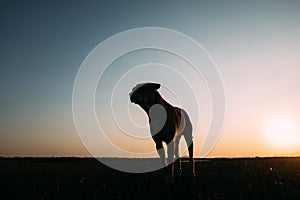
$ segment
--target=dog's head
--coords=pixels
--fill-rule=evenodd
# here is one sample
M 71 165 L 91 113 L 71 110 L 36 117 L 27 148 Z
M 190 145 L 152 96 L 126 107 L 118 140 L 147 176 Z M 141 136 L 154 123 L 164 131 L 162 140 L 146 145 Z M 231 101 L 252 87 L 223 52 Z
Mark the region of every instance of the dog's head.
M 160 88 L 160 84 L 156 83 L 141 83 L 143 84 L 138 84 L 133 88 L 131 93 L 129 94 L 131 102 L 139 105 L 144 109 L 146 110 L 150 108 L 155 102 L 156 97 L 158 92 L 156 90 Z

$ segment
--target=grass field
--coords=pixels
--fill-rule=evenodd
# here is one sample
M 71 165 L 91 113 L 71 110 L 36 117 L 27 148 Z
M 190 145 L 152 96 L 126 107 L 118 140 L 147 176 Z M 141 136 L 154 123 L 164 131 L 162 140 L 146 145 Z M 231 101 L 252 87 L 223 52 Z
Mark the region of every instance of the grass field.
M 163 175 L 165 171 L 161 170 L 149 173 L 135 174 L 120 172 L 105 166 L 95 159 L 89 158 L 0 158 L 0 199 L 116 199 L 172 199 L 176 198 L 187 199 L 300 199 L 300 157 L 297 158 L 251 158 L 229 159 L 206 159 L 196 160 L 196 169 L 197 173 L 195 178 L 183 174 L 182 176 L 177 178 L 174 182 L 166 182 Z M 183 170 L 187 170 L 188 163 L 183 162 Z

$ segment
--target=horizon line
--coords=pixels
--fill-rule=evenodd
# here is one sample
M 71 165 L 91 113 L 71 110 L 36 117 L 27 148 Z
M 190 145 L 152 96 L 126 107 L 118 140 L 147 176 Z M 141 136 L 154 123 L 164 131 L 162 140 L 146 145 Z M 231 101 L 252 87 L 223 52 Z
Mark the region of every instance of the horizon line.
M 0 159 L 161 159 L 158 157 L 99 157 L 79 156 L 0 156 Z M 199 160 L 221 159 L 259 159 L 278 158 L 300 158 L 300 155 L 289 155 L 291 156 L 285 155 L 280 155 L 278 156 L 253 156 L 245 157 L 247 156 L 228 157 L 210 157 L 204 158 L 198 157 L 194 157 L 194 159 Z M 180 159 L 190 159 L 187 157 L 180 157 Z

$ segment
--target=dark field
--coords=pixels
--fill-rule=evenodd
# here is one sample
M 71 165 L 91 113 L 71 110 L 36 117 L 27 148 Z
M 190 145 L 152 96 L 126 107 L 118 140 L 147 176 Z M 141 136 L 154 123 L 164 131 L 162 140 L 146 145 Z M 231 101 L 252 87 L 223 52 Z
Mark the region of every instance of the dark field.
M 120 172 L 107 167 L 94 159 L 71 158 L 0 158 L 0 199 L 159 199 L 163 198 L 168 199 L 262 199 L 300 199 L 300 158 L 256 158 L 234 159 L 202 159 L 196 161 L 196 177 L 194 178 L 184 174 L 176 179 L 174 183 L 166 181 L 163 175 L 165 171 L 161 170 L 155 172 L 140 174 L 132 174 Z M 183 163 L 183 170 L 187 171 L 188 163 Z

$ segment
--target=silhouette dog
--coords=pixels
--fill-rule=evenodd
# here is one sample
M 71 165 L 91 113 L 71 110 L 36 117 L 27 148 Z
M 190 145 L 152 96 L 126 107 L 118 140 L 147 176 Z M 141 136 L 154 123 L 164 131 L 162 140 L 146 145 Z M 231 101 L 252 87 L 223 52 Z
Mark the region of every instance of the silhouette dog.
M 183 135 L 188 147 L 189 156 L 189 160 L 191 164 L 192 174 L 195 175 L 194 161 L 193 156 L 193 148 L 192 129 L 192 125 L 188 115 L 183 109 L 173 106 L 166 101 L 162 97 L 157 90 L 160 88 L 160 84 L 156 83 L 143 83 L 141 84 L 137 84 L 132 90 L 129 95 L 130 97 L 130 101 L 138 105 L 147 113 L 149 121 L 151 135 L 156 145 L 156 149 L 165 166 L 171 164 L 172 174 L 172 178 L 174 175 L 174 159 L 178 161 L 180 172 L 181 175 L 181 162 L 180 162 L 178 149 L 179 145 L 179 140 Z M 168 157 L 166 161 L 163 143 L 164 141 L 167 145 L 167 151 Z

